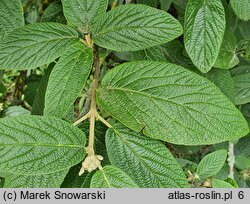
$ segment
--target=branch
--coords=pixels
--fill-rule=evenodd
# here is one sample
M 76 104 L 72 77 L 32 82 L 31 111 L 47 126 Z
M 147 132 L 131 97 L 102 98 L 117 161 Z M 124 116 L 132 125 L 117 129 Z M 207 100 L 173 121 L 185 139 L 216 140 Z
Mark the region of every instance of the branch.
M 85 159 L 82 163 L 82 166 L 79 173 L 80 177 L 85 171 L 86 170 L 90 172 L 98 168 L 100 169 L 101 167 L 101 162 L 104 158 L 100 155 L 96 155 L 95 152 L 94 147 L 94 143 L 95 135 L 94 137 L 95 124 L 95 120 L 96 118 L 101 120 L 104 124 L 109 125 L 110 128 L 112 126 L 106 121 L 97 113 L 96 102 L 96 91 L 98 87 L 98 82 L 100 70 L 100 65 L 101 67 L 99 55 L 98 48 L 95 44 L 93 47 L 94 57 L 94 64 L 93 62 L 94 74 L 93 83 L 91 93 L 91 98 L 90 111 L 84 116 L 74 123 L 75 126 L 88 118 L 89 118 L 90 122 L 89 131 L 89 136 L 88 145 L 86 149 L 87 153 L 87 157 Z M 87 41 L 92 42 L 92 39 L 88 39 Z
M 231 140 L 229 143 L 228 150 L 228 160 L 227 158 L 229 169 L 229 174 L 228 176 L 233 179 L 234 179 L 234 165 L 235 161 L 234 150 L 234 144 Z

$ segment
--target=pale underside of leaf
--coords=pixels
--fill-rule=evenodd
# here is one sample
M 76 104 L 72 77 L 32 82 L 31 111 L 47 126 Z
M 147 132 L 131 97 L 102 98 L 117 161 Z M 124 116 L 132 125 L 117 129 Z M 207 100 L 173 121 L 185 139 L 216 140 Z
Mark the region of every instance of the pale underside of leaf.
M 211 69 L 214 64 L 219 53 L 220 48 L 222 43 L 226 24 L 225 17 L 224 9 L 222 4 L 220 0 L 205 1 L 205 0 L 200 1 L 194 0 L 190 0 L 187 5 L 185 13 L 184 34 L 184 43 L 188 54 L 196 67 L 202 72 L 206 73 Z
M 22 116 L 8 117 L 0 120 L 0 166 L 0 172 L 12 174 L 33 175 L 48 174 L 64 170 L 80 162 L 83 158 L 85 154 L 85 136 L 83 132 L 76 127 L 58 118 L 54 117 L 20 115 Z
M 123 5 L 116 8 L 108 12 L 98 19 L 94 25 L 93 36 L 94 42 L 98 45 L 106 48 L 111 50 L 120 51 L 136 51 L 163 44 L 172 40 L 178 37 L 182 34 L 182 28 L 179 22 L 169 14 L 163 11 L 144 5 Z
M 17 70 L 28 69 L 32 69 L 49 63 L 61 56 L 64 51 L 69 45 L 78 41 L 78 33 L 73 29 L 65 25 L 60 24 L 56 23 L 38 23 L 36 24 L 31 24 L 14 30 L 8 33 L 3 39 L 0 43 L 0 69 L 13 69 Z
M 166 147 L 159 141 L 149 138 L 148 138 L 141 134 L 133 131 L 118 123 L 113 125 L 113 129 L 109 129 L 106 134 L 106 144 L 109 157 L 112 164 L 118 167 L 128 174 L 140 187 L 145 188 L 151 187 L 155 188 L 166 187 L 187 187 L 187 183 L 186 178 L 180 166 L 172 155 Z
M 105 166 L 105 167 L 97 171 L 93 176 L 91 180 L 91 184 L 90 187 L 93 188 L 134 188 L 138 187 L 132 179 L 125 173 L 120 169 L 116 167 L 112 166 Z
M 45 106 L 44 115 L 50 115 L 60 117 L 64 117 L 67 112 L 76 99 L 80 94 L 83 88 L 91 70 L 92 64 L 92 50 L 79 42 L 66 49 L 59 60 L 56 65 L 51 72 L 46 92 L 45 99 Z
M 182 67 L 169 63 L 163 62 L 140 61 L 136 62 L 125 63 L 115 68 L 106 74 L 97 93 L 97 99 L 100 106 L 115 118 L 136 132 L 142 131 L 147 136 L 176 144 L 193 145 L 212 144 L 233 139 L 236 139 L 246 135 L 249 130 L 246 122 L 239 110 L 223 95 L 219 89 L 206 79 Z

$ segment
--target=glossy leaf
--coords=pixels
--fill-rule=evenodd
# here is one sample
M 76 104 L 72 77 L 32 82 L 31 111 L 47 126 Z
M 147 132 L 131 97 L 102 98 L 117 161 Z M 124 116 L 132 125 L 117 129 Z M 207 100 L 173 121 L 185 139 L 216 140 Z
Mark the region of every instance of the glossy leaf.
M 19 27 L 24 26 L 23 10 L 22 5 L 20 0 L 14 0 L 8 1 L 10 0 L 0 0 L 0 35 L 3 33 L 7 32 Z
M 1 137 L 0 146 L 0 172 L 12 174 L 25 175 L 32 175 L 49 174 L 64 170 L 80 162 L 83 158 L 85 154 L 85 136 L 83 132 L 76 127 L 56 117 L 32 116 L 22 115 L 21 116 L 11 117 L 0 119 L 0 133 Z
M 226 23 L 225 19 L 225 15 L 223 6 L 220 0 L 208 0 L 210 1 L 202 0 L 189 0 L 187 4 L 185 13 L 184 34 L 184 43 L 188 54 L 197 68 L 202 72 L 206 73 L 211 69 L 214 64 L 219 53 L 220 49 L 223 39 L 225 28 Z
M 3 39 L 0 43 L 0 69 L 13 69 L 17 70 L 28 69 L 32 69 L 42 65 L 47 64 L 60 57 L 64 50 L 71 44 L 78 41 L 78 33 L 73 29 L 65 25 L 60 24 L 56 23 L 39 23 L 35 24 L 31 24 L 14 30 L 8 33 Z
M 49 174 L 45 174 L 29 176 L 25 175 L 10 175 L 6 177 L 5 178 L 4 187 L 7 188 L 59 188 L 68 171 L 68 169 Z
M 90 73 L 92 66 L 92 50 L 79 42 L 67 48 L 53 69 L 50 75 L 46 92 L 45 99 L 45 104 L 44 115 L 51 115 L 63 118 L 81 92 Z
M 226 160 L 227 156 L 227 151 L 225 150 L 217 150 L 205 156 L 200 162 L 197 168 L 197 174 L 198 174 L 200 178 L 205 178 L 216 175 L 220 170 L 223 166 Z
M 118 51 L 136 51 L 163 44 L 172 40 L 178 37 L 182 34 L 182 28 L 179 22 L 168 13 L 145 5 L 134 5 L 131 4 L 127 5 L 123 5 L 111 10 L 98 19 L 98 20 L 94 26 L 93 33 L 93 38 L 95 43 L 100 46 L 111 50 Z
M 135 183 L 128 175 L 118 168 L 113 166 L 105 166 L 104 168 L 97 171 L 93 176 L 91 180 L 91 188 L 134 188 L 138 187 Z
M 184 174 L 179 164 L 178 163 L 166 147 L 159 141 L 149 138 L 148 138 L 141 134 L 133 131 L 120 124 L 113 125 L 113 129 L 109 129 L 106 134 L 106 143 L 108 154 L 111 164 L 117 166 L 129 175 L 140 187 L 145 188 L 152 187 L 150 188 L 159 187 L 187 187 L 187 182 Z
M 118 120 L 133 130 L 144 134 L 150 137 L 176 144 L 195 145 L 212 144 L 239 138 L 246 135 L 249 132 L 247 123 L 238 109 L 223 95 L 219 89 L 206 79 L 182 67 L 166 62 L 140 61 L 125 63 L 116 67 L 106 74 L 97 93 L 98 104 L 106 111 Z
M 240 19 L 245 20 L 245 21 L 250 20 L 250 0 L 230 0 L 230 5 L 231 3 L 232 8 L 235 13 Z
M 92 28 L 92 25 L 95 20 L 100 16 L 106 12 L 108 4 L 108 0 L 73 0 L 75 1 L 69 0 L 62 0 L 64 14 L 69 23 L 72 24 L 85 33 L 89 32 Z

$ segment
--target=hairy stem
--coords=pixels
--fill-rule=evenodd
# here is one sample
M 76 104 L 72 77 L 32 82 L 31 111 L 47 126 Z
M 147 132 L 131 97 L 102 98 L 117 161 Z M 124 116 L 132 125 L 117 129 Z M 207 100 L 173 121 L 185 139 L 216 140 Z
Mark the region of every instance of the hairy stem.
M 88 151 L 88 155 L 94 155 L 94 137 L 95 119 L 97 110 L 96 109 L 96 91 L 98 87 L 98 81 L 100 70 L 100 61 L 99 57 L 98 48 L 97 46 L 94 46 L 94 64 L 93 64 L 95 72 L 94 75 L 92 90 L 91 99 L 90 116 L 89 142 L 87 149 Z
M 89 46 L 93 47 L 94 57 L 93 70 L 94 68 L 94 75 L 91 92 L 91 98 L 90 109 L 88 113 L 84 116 L 75 122 L 74 123 L 73 125 L 77 125 L 85 120 L 89 118 L 90 122 L 89 131 L 89 136 L 88 145 L 86 149 L 87 153 L 87 157 L 85 159 L 82 163 L 82 166 L 80 170 L 79 175 L 81 176 L 85 171 L 86 170 L 90 172 L 98 168 L 101 169 L 101 161 L 104 158 L 100 155 L 96 155 L 95 152 L 94 147 L 94 143 L 95 135 L 94 137 L 95 123 L 95 119 L 99 119 L 101 121 L 110 128 L 112 128 L 112 126 L 103 118 L 99 115 L 97 111 L 96 96 L 96 91 L 98 87 L 98 82 L 100 70 L 101 65 L 99 55 L 98 48 L 97 46 L 92 44 L 92 39 L 88 36 L 89 39 L 86 38 L 86 41 Z
M 234 152 L 234 146 L 233 142 L 230 141 L 229 143 L 228 150 L 228 160 L 227 158 L 229 169 L 229 174 L 228 176 L 233 179 L 234 179 L 234 165 L 235 161 Z

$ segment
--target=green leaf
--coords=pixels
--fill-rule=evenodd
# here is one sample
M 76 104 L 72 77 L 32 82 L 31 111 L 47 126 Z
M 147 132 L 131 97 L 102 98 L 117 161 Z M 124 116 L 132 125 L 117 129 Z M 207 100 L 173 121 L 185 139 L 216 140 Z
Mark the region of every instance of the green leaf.
M 238 109 L 222 94 L 220 90 L 216 87 L 208 80 L 182 67 L 166 62 L 140 61 L 125 63 L 116 67 L 104 76 L 100 87 L 97 92 L 97 100 L 99 105 L 108 113 L 134 131 L 141 132 L 150 137 L 176 144 L 191 145 L 198 145 L 211 144 L 240 138 L 249 132 L 247 123 Z
M 162 46 L 162 50 L 164 54 L 166 59 L 168 60 L 165 60 L 174 64 L 180 65 L 185 67 L 188 68 L 194 67 L 196 71 L 196 69 L 193 64 L 189 57 L 185 56 L 184 53 L 185 49 L 183 44 L 178 40 L 174 40 L 172 41 L 167 43 Z
M 217 174 L 213 176 L 213 178 L 221 180 L 223 180 L 227 179 L 229 174 L 229 170 L 227 162 L 225 162 L 223 166 Z M 227 148 L 226 149 L 228 148 L 228 142 L 227 144 Z
M 202 0 L 189 0 L 187 4 L 185 15 L 184 32 L 184 43 L 188 54 L 197 68 L 202 72 L 206 73 L 211 69 L 215 62 L 219 53 L 222 42 L 226 24 L 225 17 L 224 9 L 222 4 L 220 0 L 208 0 L 210 1 Z
M 212 69 L 207 73 L 206 74 L 206 78 L 207 78 L 213 82 L 222 92 L 223 93 L 233 102 L 235 101 L 235 87 L 234 82 L 231 76 L 229 71 L 227 70 L 216 69 Z
M 186 178 L 179 164 L 178 163 L 166 147 L 160 141 L 145 137 L 144 135 L 135 132 L 125 127 L 121 124 L 117 123 L 118 124 L 113 125 L 113 129 L 109 129 L 106 134 L 106 143 L 108 154 L 111 164 L 116 166 L 123 170 L 139 185 L 139 187 L 145 188 L 152 187 L 150 188 L 158 187 L 156 188 L 165 187 L 187 187 L 187 183 Z
M 93 34 L 93 38 L 95 43 L 100 46 L 111 50 L 120 51 L 135 51 L 140 50 L 159 45 L 166 43 L 176 38 L 182 34 L 182 28 L 179 22 L 168 13 L 145 5 L 135 5 L 129 4 L 127 5 L 122 5 L 108 12 L 101 17 L 97 21 L 94 25 Z
M 239 40 L 246 39 L 246 40 L 250 40 L 250 28 L 249 30 L 250 25 L 250 21 L 240 21 L 238 25 L 236 34 L 238 34 L 235 36 L 238 36 Z
M 3 33 L 10 31 L 16 28 L 20 27 L 24 25 L 23 10 L 20 0 L 10 0 L 12 1 L 6 0 L 0 0 L 0 35 Z
M 1 136 L 0 145 L 0 172 L 12 174 L 25 175 L 32 175 L 49 174 L 64 170 L 80 162 L 83 158 L 85 154 L 85 134 L 76 127 L 56 117 L 32 116 L 22 115 L 21 116 L 11 117 L 0 119 L 0 138 Z
M 20 106 L 11 106 L 9 107 L 3 111 L 2 117 L 12 117 L 20 115 L 30 115 L 30 111 Z
M 230 70 L 230 73 L 232 77 L 233 77 L 237 75 L 246 74 L 250 72 L 250 65 L 240 65 L 242 66 L 238 66 L 233 69 Z
M 66 20 L 63 13 L 63 9 L 61 3 L 59 1 L 55 1 L 55 2 L 50 3 L 48 7 L 45 10 L 41 19 L 41 22 L 56 22 L 64 24 L 66 24 Z
M 7 92 L 7 90 L 5 86 L 2 82 L 0 82 L 0 95 L 2 96 L 4 94 Z M 1 80 L 0 80 L 1 81 Z
M 7 188 L 59 188 L 65 177 L 68 171 L 68 169 L 49 174 L 45 174 L 29 176 L 25 175 L 10 175 L 6 177 L 5 178 L 4 187 Z
M 106 12 L 108 4 L 108 0 L 73 0 L 75 1 L 69 0 L 62 0 L 64 14 L 68 22 L 72 24 L 78 28 L 80 30 L 85 33 L 91 31 L 93 22 L 100 16 Z
M 245 157 L 241 156 L 236 156 L 235 159 L 235 167 L 238 169 L 242 170 L 250 168 L 250 158 Z
M 68 111 L 70 107 L 76 99 L 80 94 L 87 79 L 91 70 L 92 64 L 92 49 L 87 47 L 82 43 L 79 42 L 67 48 L 53 69 L 50 75 L 45 97 L 45 104 L 44 115 L 51 115 L 63 118 Z
M 160 46 L 156 46 L 154 47 L 153 47 L 146 49 L 133 52 L 131 52 L 131 61 L 147 60 L 158 61 L 166 61 L 164 54 Z
M 41 78 L 39 77 L 38 79 L 34 81 L 30 81 L 30 82 L 28 81 L 29 79 L 30 78 L 26 78 L 26 86 L 23 92 L 24 98 L 25 101 L 31 106 L 33 105 L 34 99 L 37 93 L 38 87 L 39 87 Z
M 235 85 L 235 104 L 238 105 L 245 104 L 250 102 L 250 80 L 249 82 L 250 73 L 244 73 L 246 74 L 241 74 L 233 77 L 233 78 Z
M 234 147 L 234 151 L 235 155 L 246 156 L 244 157 L 250 156 L 250 135 L 247 136 L 242 138 L 238 141 Z
M 234 188 L 239 188 L 239 187 L 235 180 L 229 177 L 225 179 L 225 182 L 227 182 L 231 184 Z M 235 172 L 235 173 L 235 178 L 240 177 L 239 176 L 237 172 Z M 240 178 L 238 178 L 238 179 L 239 179 Z
M 168 11 L 171 5 L 172 1 L 173 0 L 160 0 L 161 6 L 161 10 L 163 10 Z
M 44 75 L 41 80 L 35 97 L 34 100 L 32 107 L 32 112 L 31 110 L 32 115 L 43 115 L 44 111 L 44 104 L 46 91 L 50 74 L 55 64 L 53 63 L 51 63 L 47 69 L 45 71 Z
M 187 167 L 185 166 L 196 169 L 198 165 L 196 163 L 189 160 L 184 159 L 180 158 L 177 158 L 178 163 L 180 164 L 182 168 Z
M 139 4 L 145 4 L 152 7 L 157 7 L 159 3 L 159 0 L 137 0 L 135 1 Z
M 235 31 L 238 26 L 239 21 L 237 17 L 235 15 L 230 5 L 227 0 L 222 0 L 223 7 L 224 7 L 226 22 L 226 29 L 230 32 L 235 32 Z M 226 33 L 228 31 L 225 31 L 225 35 Z
M 234 34 L 234 33 L 229 30 L 228 29 L 225 33 L 222 45 L 218 56 L 216 61 L 214 65 L 214 67 L 222 69 L 230 69 L 239 64 L 239 59 L 236 54 L 237 40 Z
M 233 186 L 229 183 L 228 182 L 216 179 L 213 179 L 212 182 L 212 187 L 215 188 L 236 188 Z
M 106 166 L 102 169 L 101 169 L 94 174 L 91 180 L 91 188 L 136 188 L 138 187 L 135 183 L 128 175 L 118 168 L 113 166 Z
M 227 150 L 218 150 L 206 155 L 200 162 L 197 168 L 197 174 L 198 174 L 200 178 L 205 178 L 213 176 L 217 174 L 223 166 L 226 160 L 227 156 Z
M 80 164 L 73 166 L 69 171 L 63 182 L 60 187 L 63 188 L 89 188 L 90 186 L 91 179 L 94 173 L 94 171 L 90 172 L 84 172 L 84 174 L 80 176 L 79 177 L 79 172 L 82 165 L 81 162 Z
M 250 0 L 230 0 L 230 4 L 231 4 L 233 10 L 238 17 L 239 18 L 246 21 L 250 19 Z
M 194 154 L 200 151 L 202 151 L 202 148 L 205 146 L 201 145 L 192 146 L 188 145 L 189 146 L 183 145 L 179 145 L 171 144 L 171 150 L 173 150 L 173 151 L 178 153 L 176 154 L 190 155 Z
M 32 69 L 42 65 L 47 64 L 60 57 L 64 50 L 71 44 L 78 41 L 78 33 L 73 29 L 65 25 L 54 23 L 48 22 L 50 23 L 43 23 L 31 24 L 14 30 L 8 33 L 3 39 L 0 43 L 0 69 L 13 69 L 17 70 L 28 69 Z

